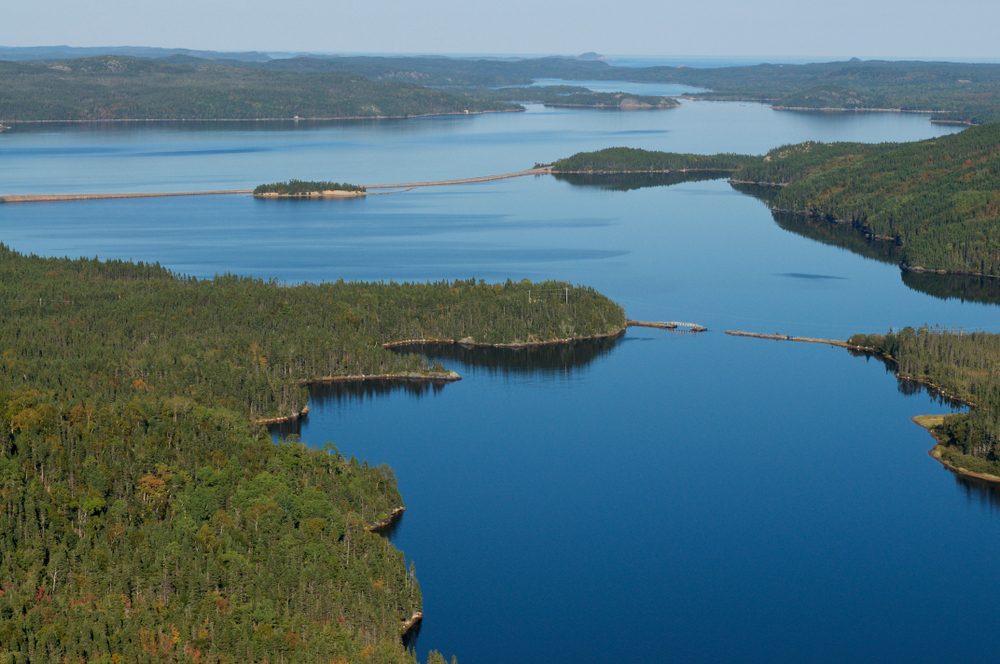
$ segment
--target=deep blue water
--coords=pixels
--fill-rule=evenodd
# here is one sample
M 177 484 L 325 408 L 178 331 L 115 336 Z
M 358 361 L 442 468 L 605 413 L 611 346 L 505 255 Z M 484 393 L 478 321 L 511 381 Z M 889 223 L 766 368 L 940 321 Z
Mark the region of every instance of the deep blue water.
M 619 301 L 634 318 L 693 320 L 711 327 L 699 336 L 638 329 L 604 350 L 550 358 L 521 355 L 444 358 L 465 380 L 438 390 L 315 394 L 302 437 L 312 445 L 332 441 L 344 452 L 395 469 L 408 510 L 392 538 L 416 566 L 424 592 L 426 618 L 415 647 L 421 654 L 433 646 L 469 662 L 980 659 L 1000 645 L 994 606 L 1000 525 L 993 491 L 958 480 L 926 455 L 931 439 L 909 418 L 950 408 L 900 385 L 880 363 L 826 347 L 730 338 L 721 330 L 735 328 L 833 337 L 922 323 L 1000 331 L 998 306 L 940 299 L 906 287 L 897 268 L 779 228 L 764 205 L 717 180 L 624 192 L 577 186 L 545 177 L 319 204 L 228 198 L 188 198 L 0 206 L 0 240 L 25 252 L 154 260 L 198 277 L 228 271 L 293 282 L 331 279 L 560 278 L 594 286 Z M 14 132 L 0 139 L 0 187 L 9 192 L 216 188 L 298 176 L 369 182 L 471 175 L 508 170 L 609 144 L 703 152 L 763 150 L 796 140 L 913 140 L 949 131 L 912 115 L 792 115 L 752 104 L 687 103 L 675 111 L 619 114 L 533 110 L 526 114 L 304 127 L 207 128 L 184 127 Z

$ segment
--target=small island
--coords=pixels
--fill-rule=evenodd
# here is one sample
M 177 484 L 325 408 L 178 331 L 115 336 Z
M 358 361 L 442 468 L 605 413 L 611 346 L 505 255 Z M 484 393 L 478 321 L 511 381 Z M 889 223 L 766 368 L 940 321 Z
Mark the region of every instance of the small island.
M 353 198 L 367 196 L 365 187 L 351 184 L 325 181 L 309 181 L 293 179 L 284 182 L 258 185 L 253 191 L 253 197 L 258 198 L 307 198 L 311 199 L 326 198 Z

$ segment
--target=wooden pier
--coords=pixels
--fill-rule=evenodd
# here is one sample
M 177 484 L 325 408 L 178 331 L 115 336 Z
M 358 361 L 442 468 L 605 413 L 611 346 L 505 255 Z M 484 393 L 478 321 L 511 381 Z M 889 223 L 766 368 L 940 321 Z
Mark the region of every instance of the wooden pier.
M 627 320 L 625 324 L 629 327 L 643 327 L 676 331 L 699 332 L 707 331 L 707 327 L 701 325 L 696 323 L 675 321 L 649 321 Z

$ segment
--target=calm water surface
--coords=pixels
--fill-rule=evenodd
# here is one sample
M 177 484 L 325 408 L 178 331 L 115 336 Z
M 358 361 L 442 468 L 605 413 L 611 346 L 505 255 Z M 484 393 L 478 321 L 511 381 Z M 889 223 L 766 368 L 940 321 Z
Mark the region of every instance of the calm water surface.
M 331 279 L 556 278 L 591 284 L 622 303 L 633 318 L 696 320 L 712 330 L 699 336 L 633 329 L 621 342 L 551 354 L 516 353 L 441 357 L 465 379 L 442 389 L 317 391 L 301 437 L 312 444 L 334 441 L 343 452 L 395 468 L 408 510 L 392 538 L 414 562 L 424 589 L 426 619 L 415 647 L 457 653 L 463 662 L 552 661 L 634 661 L 976 659 L 1000 645 L 994 598 L 1000 575 L 994 560 L 1000 535 L 996 496 L 986 488 L 957 480 L 925 454 L 931 439 L 908 418 L 951 408 L 896 382 L 880 363 L 830 348 L 728 338 L 720 331 L 735 328 L 835 337 L 920 323 L 1000 331 L 997 305 L 936 297 L 906 286 L 896 267 L 781 228 L 762 204 L 717 180 L 624 192 L 576 186 L 545 177 L 323 204 L 254 201 L 248 198 L 194 198 L 0 206 L 0 240 L 25 252 L 155 260 L 184 273 L 207 276 L 226 271 L 294 282 Z M 9 193 L 241 187 L 293 176 L 369 182 L 470 175 L 515 169 L 582 150 L 617 144 L 688 151 L 761 151 L 797 140 L 912 140 L 950 131 L 909 115 L 790 115 L 752 104 L 686 103 L 676 111 L 614 114 L 533 110 L 525 114 L 308 127 L 174 128 L 16 131 L 0 139 L 0 188 Z

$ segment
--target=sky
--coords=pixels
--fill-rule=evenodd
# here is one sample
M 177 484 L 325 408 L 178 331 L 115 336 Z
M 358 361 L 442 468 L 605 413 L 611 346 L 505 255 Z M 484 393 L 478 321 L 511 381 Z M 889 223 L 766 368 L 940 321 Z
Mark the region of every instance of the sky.
M 123 45 L 176 47 L 217 50 L 306 51 L 333 53 L 419 53 L 574 54 L 591 51 L 609 54 L 711 56 L 859 57 L 999 59 L 1000 0 L 683 0 L 506 0 L 499 2 L 440 0 L 44 0 L 17 2 L 12 0 L 0 6 L 0 44 L 10 46 L 51 45 L 94 46 Z

